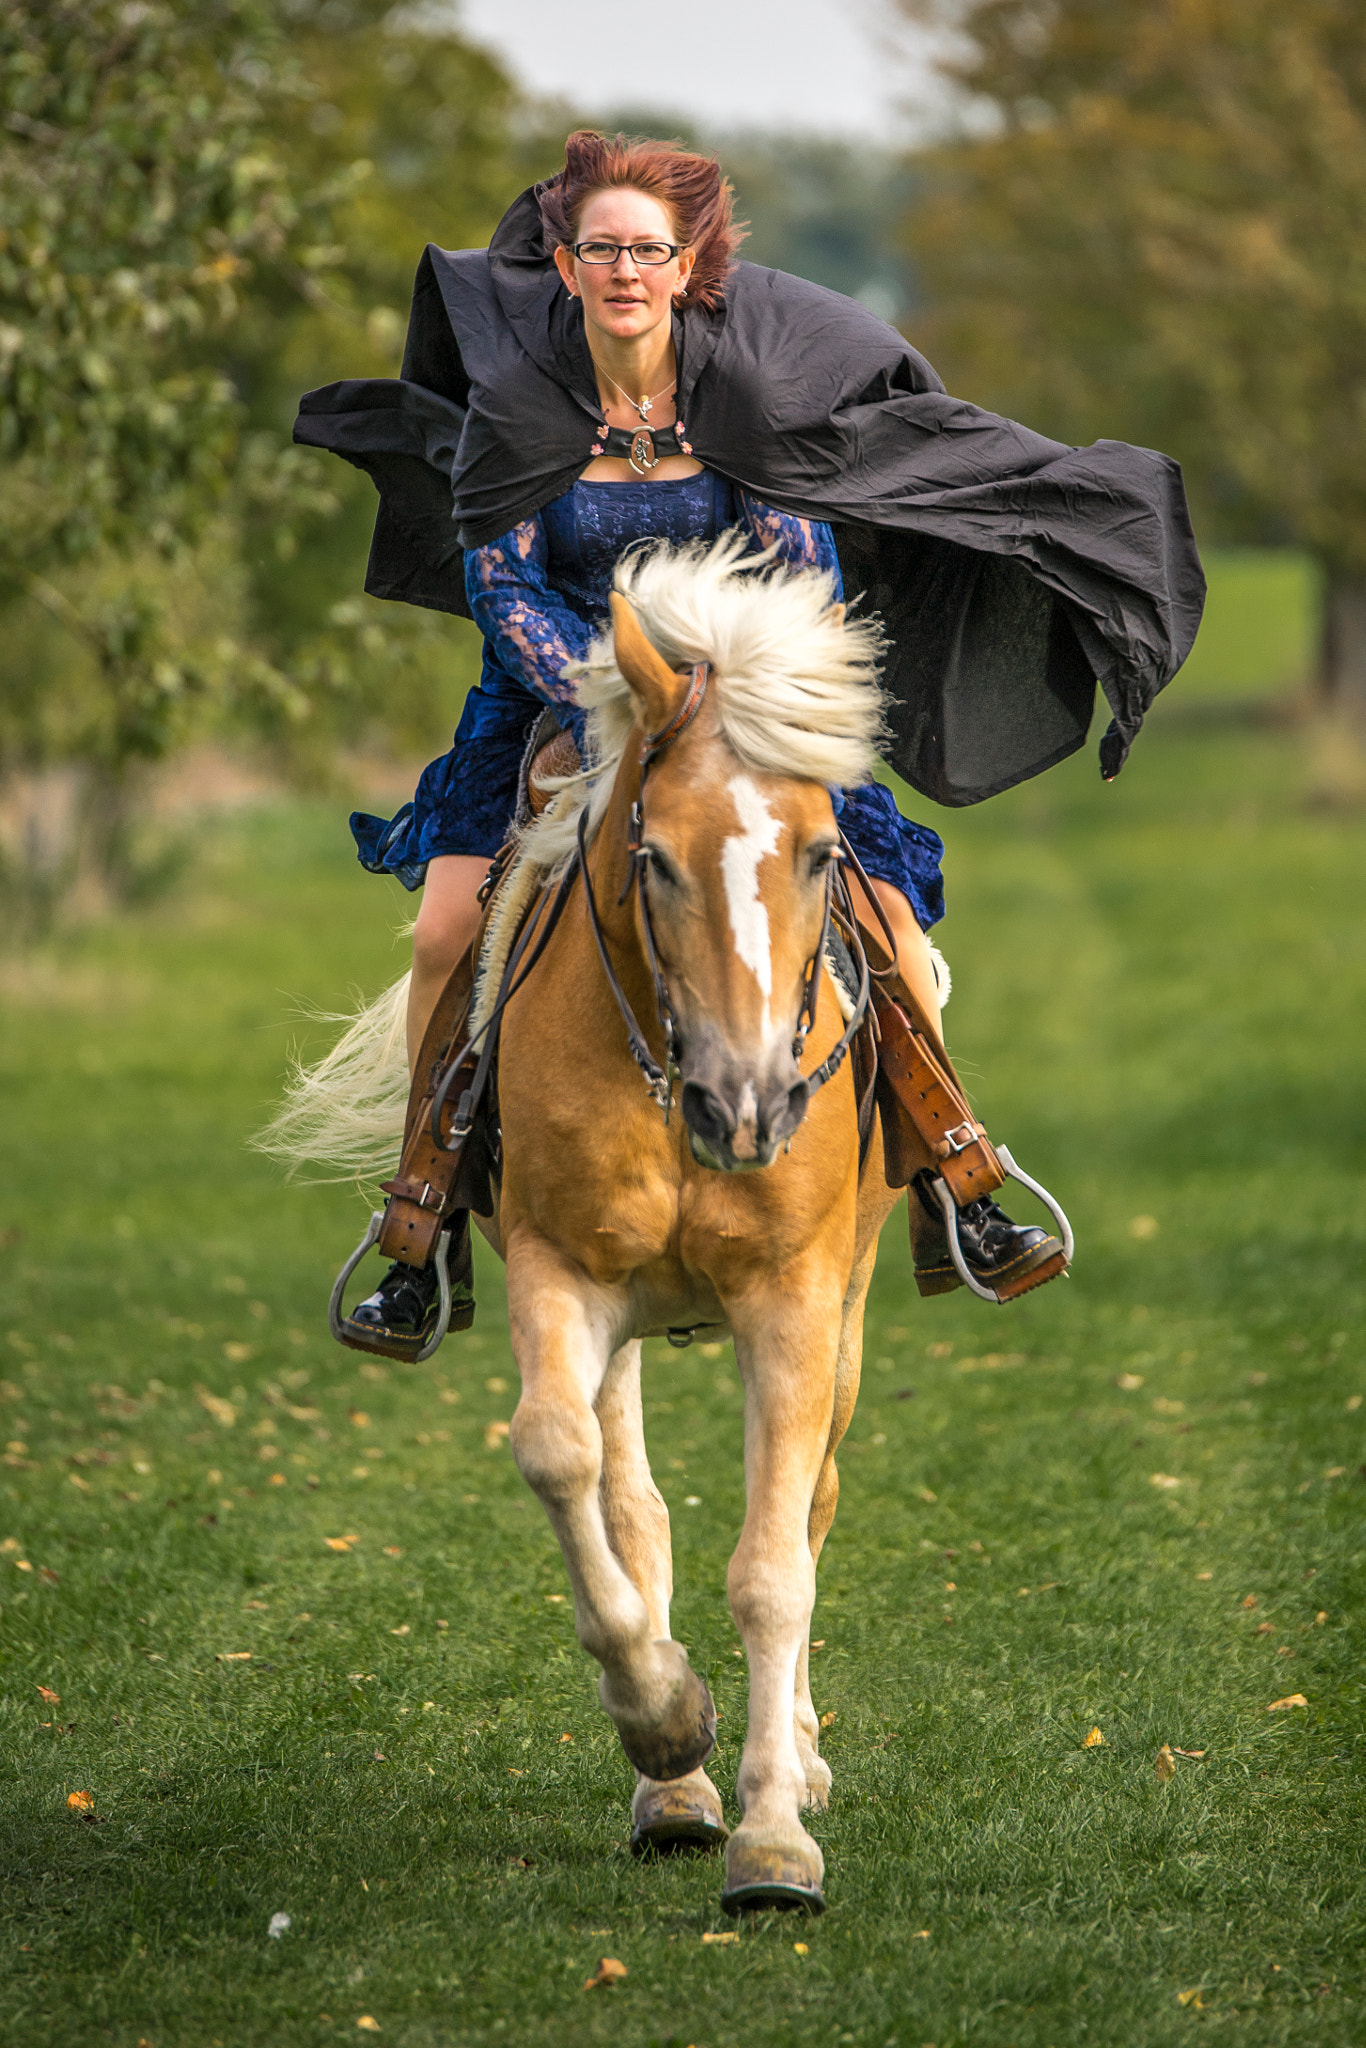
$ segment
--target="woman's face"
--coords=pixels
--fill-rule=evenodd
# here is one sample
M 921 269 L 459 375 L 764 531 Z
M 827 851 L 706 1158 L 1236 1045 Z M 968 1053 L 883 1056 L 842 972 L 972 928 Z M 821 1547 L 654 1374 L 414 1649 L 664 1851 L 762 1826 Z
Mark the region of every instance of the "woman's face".
M 625 245 L 614 263 L 607 265 L 582 264 L 564 246 L 555 250 L 555 260 L 569 292 L 583 300 L 586 325 L 619 342 L 648 334 L 669 320 L 672 297 L 686 284 L 694 260 L 690 249 L 660 266 L 637 265 Z M 658 200 L 630 188 L 613 188 L 593 194 L 583 208 L 575 238 L 581 244 L 592 239 L 624 245 L 648 241 L 676 242 L 678 233 L 670 213 Z

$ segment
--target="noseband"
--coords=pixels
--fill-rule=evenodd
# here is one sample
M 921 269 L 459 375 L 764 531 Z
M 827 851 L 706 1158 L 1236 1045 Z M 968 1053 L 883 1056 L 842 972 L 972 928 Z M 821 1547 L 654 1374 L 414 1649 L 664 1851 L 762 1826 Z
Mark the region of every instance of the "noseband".
M 692 667 L 684 700 L 669 722 L 641 742 L 641 791 L 632 806 L 628 830 L 628 875 L 617 904 L 624 903 L 633 886 L 636 890 L 647 961 L 665 1045 L 664 1067 L 654 1057 L 611 963 L 587 863 L 587 806 L 580 814 L 578 824 L 578 864 L 582 872 L 589 920 L 605 976 L 625 1025 L 629 1048 L 651 1095 L 669 1121 L 674 1077 L 680 1070 L 682 1048 L 653 929 L 646 882 L 648 858 L 644 845 L 643 801 L 647 776 L 655 761 L 678 739 L 699 713 L 708 685 L 711 665 L 701 661 Z M 850 1020 L 833 1050 L 807 1079 L 808 1099 L 838 1071 L 866 1014 L 870 992 L 870 969 L 858 932 L 851 899 L 842 875 L 837 879 L 841 902 L 835 906 L 837 862 L 827 867 L 822 925 L 817 945 L 806 966 L 792 1056 L 798 1066 L 808 1036 L 815 1023 L 819 979 L 833 920 L 859 967 L 860 983 Z M 842 832 L 839 838 L 844 855 L 854 857 Z

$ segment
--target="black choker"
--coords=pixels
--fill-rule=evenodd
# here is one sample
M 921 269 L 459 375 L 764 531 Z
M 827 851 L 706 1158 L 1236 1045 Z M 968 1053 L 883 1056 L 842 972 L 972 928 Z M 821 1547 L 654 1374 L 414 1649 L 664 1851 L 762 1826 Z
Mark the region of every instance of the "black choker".
M 653 470 L 665 456 L 692 455 L 691 445 L 681 436 L 678 422 L 668 428 L 600 428 L 590 451 L 592 458 L 605 456 L 626 460 L 642 476 Z

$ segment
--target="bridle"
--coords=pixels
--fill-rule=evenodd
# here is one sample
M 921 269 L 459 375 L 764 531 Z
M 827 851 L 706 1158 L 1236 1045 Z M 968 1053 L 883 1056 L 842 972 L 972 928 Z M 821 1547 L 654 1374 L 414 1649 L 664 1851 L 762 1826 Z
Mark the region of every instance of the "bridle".
M 628 874 L 617 903 L 620 908 L 634 886 L 656 1007 L 665 1045 L 665 1065 L 655 1059 L 613 966 L 603 930 L 587 861 L 587 807 L 579 816 L 577 863 L 582 872 L 589 919 L 604 974 L 626 1029 L 629 1049 L 645 1080 L 648 1091 L 669 1123 L 674 1080 L 681 1068 L 682 1047 L 653 928 L 647 889 L 648 852 L 644 843 L 644 797 L 649 770 L 697 717 L 707 690 L 711 666 L 705 661 L 692 665 L 686 695 L 668 723 L 643 740 L 640 752 L 641 786 L 631 809 L 628 831 Z M 859 936 L 851 898 L 842 875 L 838 875 L 841 903 L 835 904 L 838 862 L 832 860 L 826 870 L 823 915 L 818 943 L 805 966 L 802 997 L 792 1047 L 792 1056 L 798 1067 L 809 1034 L 815 1023 L 819 981 L 833 921 L 858 967 L 860 980 L 850 1019 L 828 1057 L 806 1078 L 808 1099 L 838 1071 L 866 1015 L 870 994 L 870 968 Z M 839 837 L 843 855 L 857 862 L 842 832 Z

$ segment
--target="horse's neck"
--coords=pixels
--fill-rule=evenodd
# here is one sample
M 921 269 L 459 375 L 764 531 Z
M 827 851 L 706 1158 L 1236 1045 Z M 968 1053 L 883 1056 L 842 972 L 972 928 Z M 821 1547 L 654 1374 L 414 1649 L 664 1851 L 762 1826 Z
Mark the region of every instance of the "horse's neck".
M 639 761 L 640 735 L 633 728 L 617 770 L 608 806 L 588 854 L 589 868 L 603 930 L 623 953 L 640 954 L 632 890 L 627 886 L 631 879 L 630 832 L 632 807 L 640 799 L 642 776 Z

